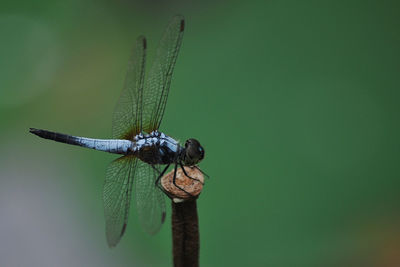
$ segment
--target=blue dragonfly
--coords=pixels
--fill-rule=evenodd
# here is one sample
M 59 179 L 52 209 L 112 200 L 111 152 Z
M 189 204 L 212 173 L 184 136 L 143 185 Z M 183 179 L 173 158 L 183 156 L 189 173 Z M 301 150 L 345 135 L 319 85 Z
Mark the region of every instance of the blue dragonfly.
M 183 166 L 196 166 L 204 157 L 204 149 L 196 139 L 188 139 L 183 146 L 175 139 L 159 131 L 166 105 L 174 68 L 182 41 L 185 25 L 184 17 L 177 15 L 171 20 L 158 46 L 155 59 L 145 79 L 146 50 L 147 48 L 145 36 L 141 36 L 137 38 L 128 66 L 128 69 L 123 89 L 113 114 L 112 139 L 98 139 L 74 136 L 40 129 L 30 128 L 30 132 L 40 137 L 64 143 L 122 155 L 111 163 L 107 169 L 103 192 L 107 242 L 110 247 L 116 246 L 124 234 L 127 226 L 129 212 L 132 195 L 134 196 L 135 209 L 146 232 L 153 234 L 157 233 L 165 220 L 165 207 L 164 194 L 160 187 L 160 180 L 170 165 L 174 164 L 174 185 L 183 191 L 175 182 L 177 169 L 179 165 L 187 177 L 194 179 L 187 174 Z

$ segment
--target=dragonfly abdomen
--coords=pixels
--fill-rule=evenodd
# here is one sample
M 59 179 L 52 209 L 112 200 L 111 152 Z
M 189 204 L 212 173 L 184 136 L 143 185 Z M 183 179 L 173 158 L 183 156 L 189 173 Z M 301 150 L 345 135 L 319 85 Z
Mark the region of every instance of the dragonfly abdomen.
M 31 128 L 30 132 L 40 137 L 58 142 L 84 147 L 106 152 L 118 154 L 129 154 L 132 148 L 133 144 L 130 140 L 116 139 L 99 139 L 80 137 L 65 134 L 44 130 Z

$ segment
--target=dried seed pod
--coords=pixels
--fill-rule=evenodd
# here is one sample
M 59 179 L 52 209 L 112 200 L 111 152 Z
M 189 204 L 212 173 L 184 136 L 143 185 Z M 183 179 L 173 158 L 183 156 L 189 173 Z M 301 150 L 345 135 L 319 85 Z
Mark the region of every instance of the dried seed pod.
M 164 190 L 174 202 L 180 202 L 192 199 L 196 199 L 198 197 L 202 190 L 204 182 L 204 177 L 202 172 L 196 167 L 191 167 L 185 166 L 185 171 L 190 178 L 186 176 L 181 168 L 177 168 L 176 179 L 176 187 L 173 183 L 174 169 L 172 170 L 161 178 L 161 184 Z

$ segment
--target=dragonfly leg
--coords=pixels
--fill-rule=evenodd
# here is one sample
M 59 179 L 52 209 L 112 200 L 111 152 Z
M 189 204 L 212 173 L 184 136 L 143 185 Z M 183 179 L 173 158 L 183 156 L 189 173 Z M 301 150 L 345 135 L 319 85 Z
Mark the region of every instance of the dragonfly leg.
M 156 167 L 155 169 L 154 165 L 151 165 L 153 169 L 157 171 L 159 174 L 158 178 L 156 179 L 155 184 L 156 186 L 160 187 L 160 186 L 159 182 L 162 177 L 169 167 L 170 165 L 169 163 L 163 170 L 161 173 Z
M 176 187 L 190 196 L 193 197 L 193 195 L 185 190 L 181 187 L 176 184 L 176 178 L 177 168 L 178 164 L 176 162 L 174 169 L 173 183 L 175 187 Z M 187 176 L 186 173 L 185 175 Z
M 155 186 L 156 186 L 163 192 L 168 195 L 168 193 L 162 186 L 160 182 L 160 180 L 163 176 L 166 171 L 170 165 L 169 163 L 163 170 L 161 173 L 157 168 L 156 168 L 152 165 L 151 165 L 153 169 L 157 171 L 159 174 L 159 175 L 156 180 L 155 182 Z
M 197 166 L 195 165 L 194 167 L 198 170 L 204 175 L 208 178 L 210 178 L 210 176 L 203 171 Z
M 162 172 L 160 172 L 157 168 L 153 167 L 155 166 L 151 164 L 151 166 L 153 169 L 154 170 L 160 175 Z M 168 164 L 167 169 L 169 166 Z M 159 178 L 160 177 L 156 178 L 159 179 Z
M 199 180 L 199 179 L 191 177 L 187 174 L 182 163 L 183 162 L 179 162 L 179 164 L 182 170 L 186 177 L 188 177 L 188 178 L 199 182 L 203 185 L 205 184 Z

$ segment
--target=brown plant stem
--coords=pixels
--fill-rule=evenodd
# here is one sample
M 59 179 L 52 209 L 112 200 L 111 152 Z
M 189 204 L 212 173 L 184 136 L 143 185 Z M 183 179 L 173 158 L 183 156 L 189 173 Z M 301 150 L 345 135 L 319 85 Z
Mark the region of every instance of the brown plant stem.
M 199 266 L 199 228 L 196 201 L 203 188 L 204 182 L 204 176 L 198 167 L 185 167 L 185 170 L 178 168 L 175 173 L 174 169 L 161 178 L 161 185 L 164 191 L 172 201 L 172 226 L 173 248 L 173 259 L 175 267 L 195 267 Z
M 173 247 L 173 259 L 175 267 L 186 267 L 188 266 L 199 267 L 199 230 L 197 210 L 196 200 L 190 200 L 179 203 L 172 202 L 172 225 Z

